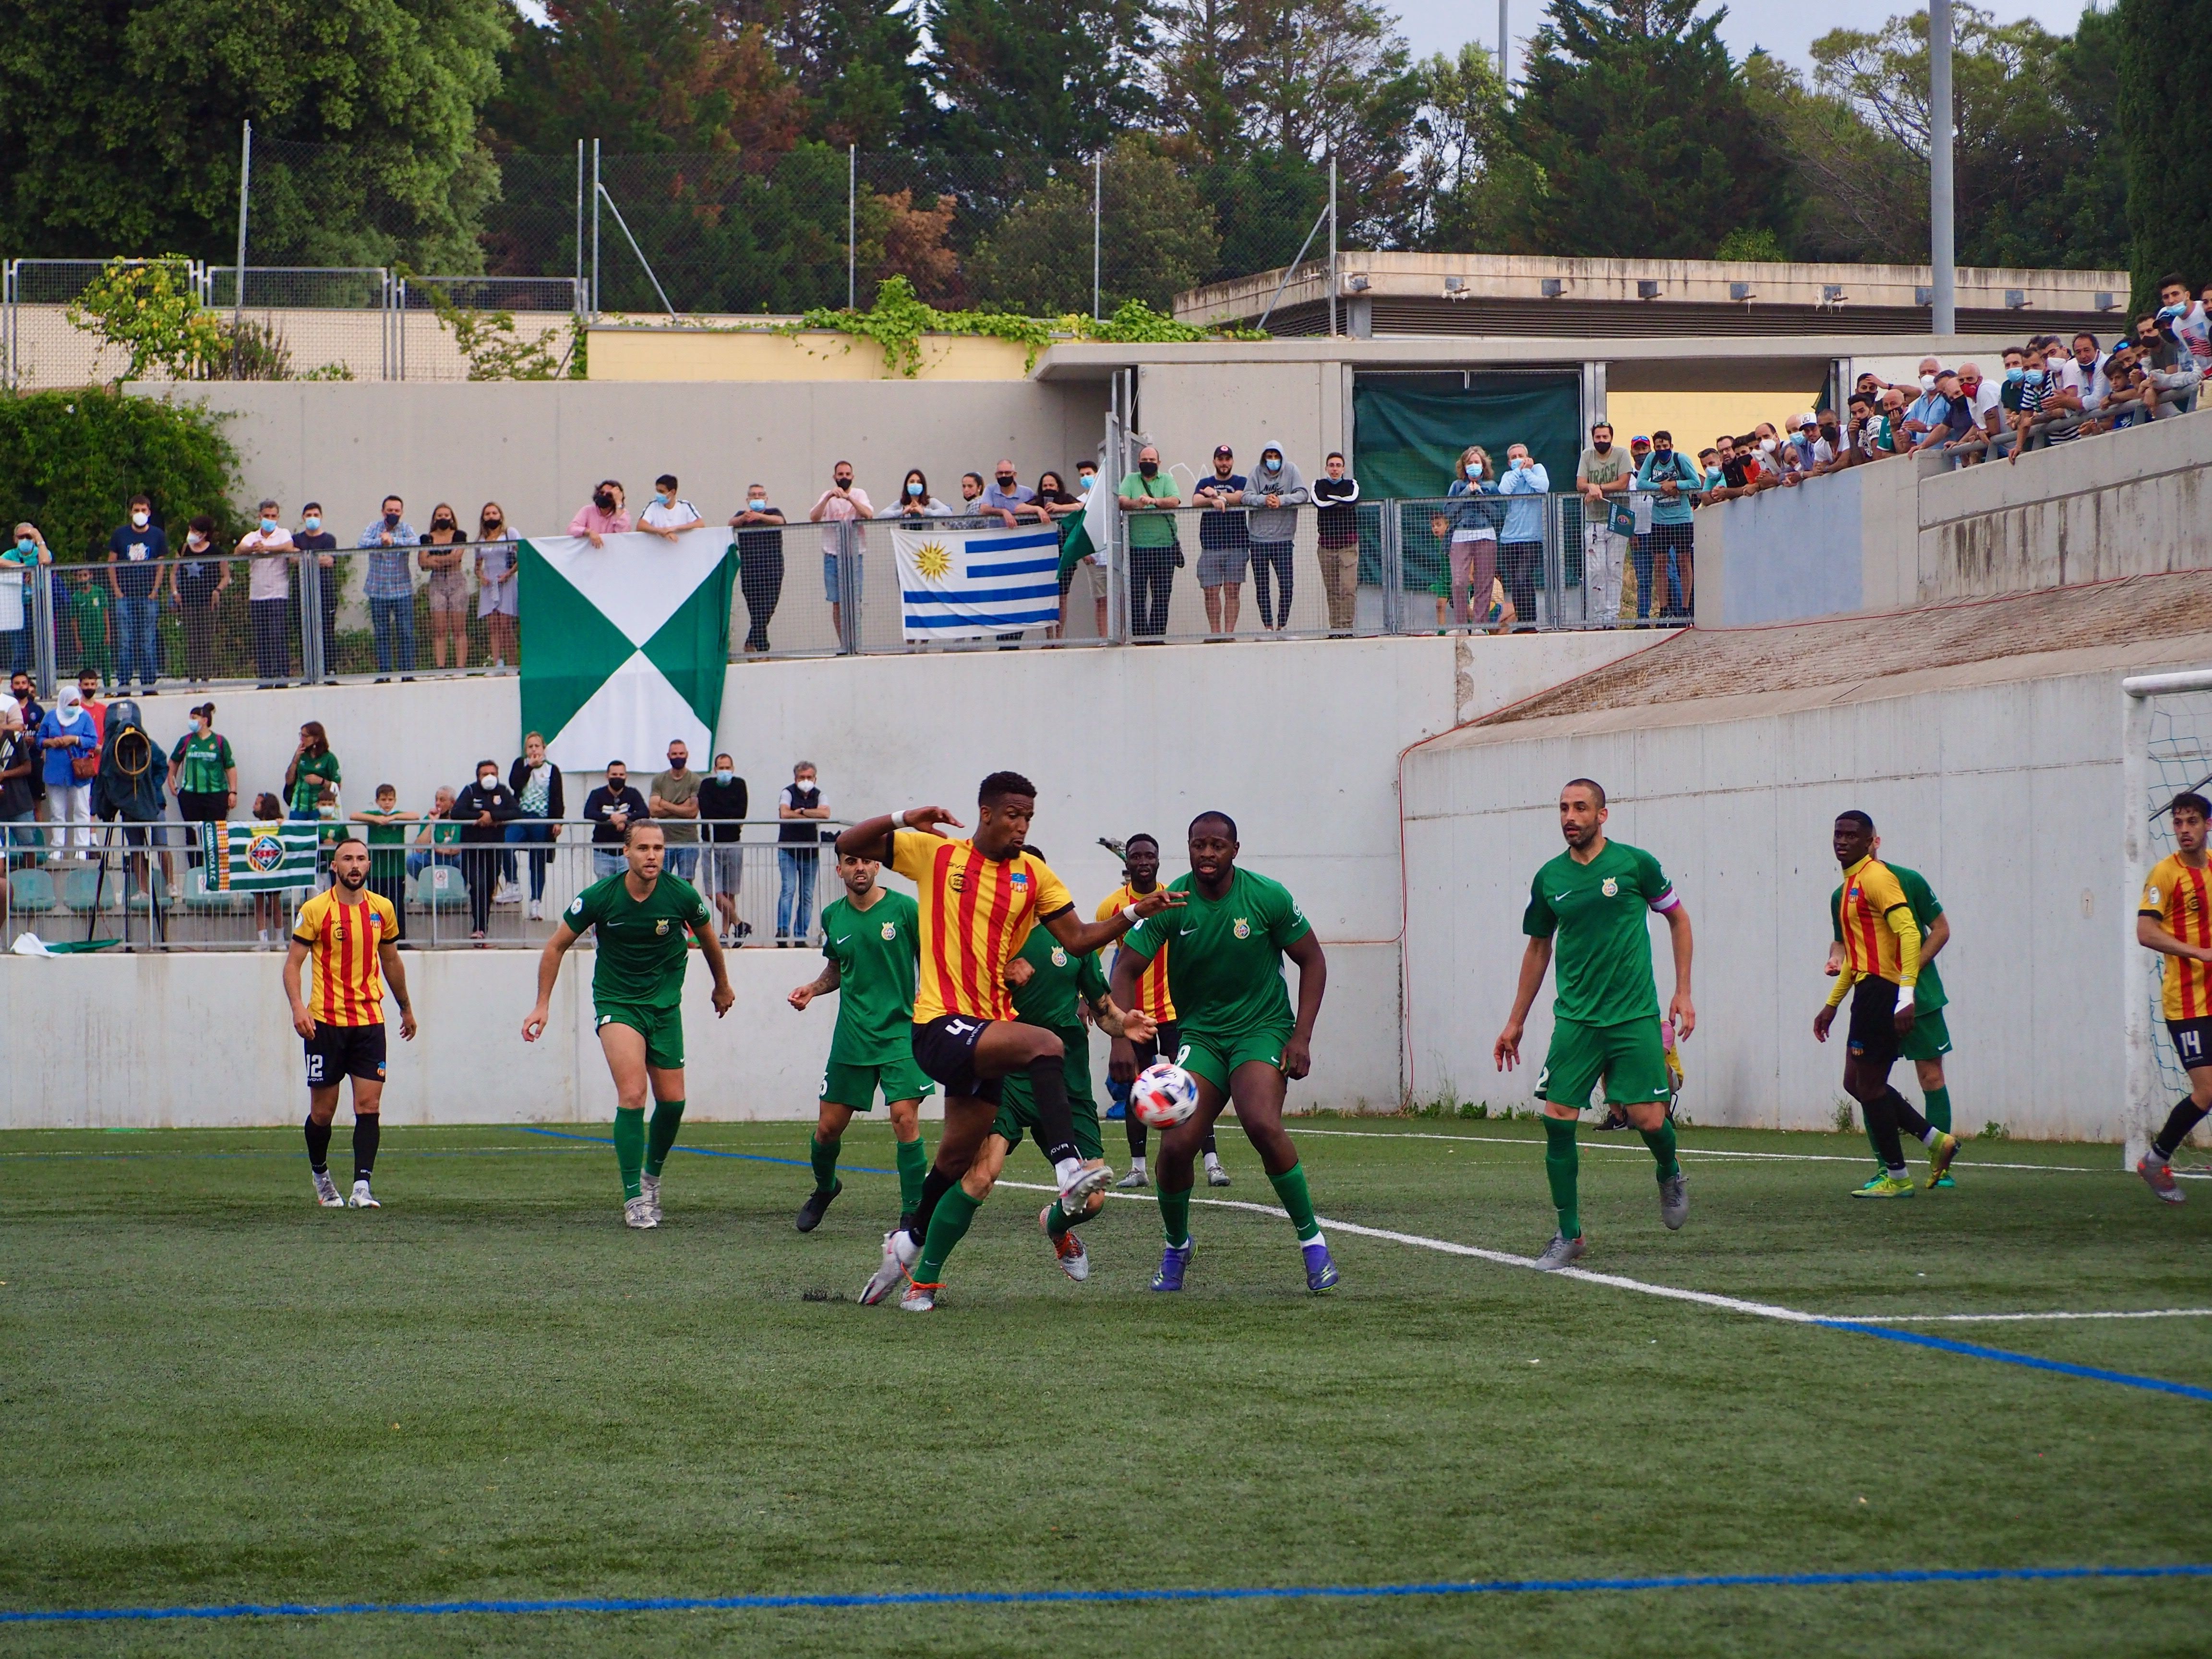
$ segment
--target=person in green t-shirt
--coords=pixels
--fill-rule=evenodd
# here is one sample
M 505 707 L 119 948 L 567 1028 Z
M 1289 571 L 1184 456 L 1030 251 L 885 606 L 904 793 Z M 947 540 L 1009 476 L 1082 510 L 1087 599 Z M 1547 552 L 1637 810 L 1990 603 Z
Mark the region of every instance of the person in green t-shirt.
M 1118 505 L 1127 517 L 1131 629 L 1133 636 L 1157 638 L 1164 634 L 1174 569 L 1182 561 L 1174 510 L 1182 505 L 1173 477 L 1164 474 L 1157 448 L 1147 444 L 1139 449 L 1136 470 L 1121 478 L 1117 489 Z
M 326 784 L 335 790 L 342 780 L 338 760 L 331 750 L 325 726 L 319 721 L 311 720 L 301 724 L 299 741 L 284 777 L 288 816 L 295 820 L 319 818 Z
M 1656 1161 L 1661 1218 L 1669 1230 L 1680 1229 L 1687 1215 L 1686 1182 L 1677 1159 L 1675 1130 L 1667 1108 L 1671 1094 L 1655 991 L 1647 912 L 1665 917 L 1673 945 L 1676 982 L 1668 1010 L 1678 1042 L 1688 1039 L 1696 1022 L 1691 995 L 1692 931 L 1688 914 L 1651 854 L 1606 838 L 1607 796 L 1595 781 L 1580 777 L 1562 787 L 1559 804 L 1560 828 L 1568 847 L 1538 872 L 1522 922 L 1528 939 L 1511 1013 L 1493 1048 L 1501 1072 L 1516 1066 L 1526 1020 L 1557 949 L 1556 995 L 1552 1042 L 1534 1091 L 1544 1104 L 1547 1174 L 1559 1218 L 1559 1231 L 1535 1264 L 1541 1272 L 1564 1268 L 1586 1252 L 1578 1208 L 1576 1124 L 1598 1083 L 1639 1132 Z
M 684 1104 L 684 1050 L 680 1008 L 690 938 L 696 940 L 714 981 L 712 1003 L 719 1019 L 735 1002 L 709 907 L 695 885 L 672 878 L 662 878 L 666 842 L 659 823 L 633 821 L 624 841 L 625 872 L 589 885 L 571 902 L 540 955 L 538 1000 L 522 1026 L 524 1039 L 534 1042 L 544 1031 L 563 956 L 585 930 L 597 930 L 592 987 L 595 1025 L 618 1096 L 613 1139 L 624 1190 L 624 1222 L 632 1228 L 653 1229 L 661 1223 L 660 1176 L 680 1127 Z M 648 1088 L 654 1103 L 649 1137 L 643 1112 Z
M 399 810 L 396 786 L 386 783 L 377 786 L 374 809 L 353 812 L 349 821 L 365 825 L 371 860 L 369 887 L 392 902 L 398 917 L 394 942 L 406 941 L 406 825 L 416 821 L 417 815 Z
M 1338 1272 L 1319 1225 L 1297 1150 L 1280 1121 L 1288 1081 L 1309 1075 L 1311 1037 L 1327 983 L 1325 953 L 1295 900 L 1282 884 L 1238 866 L 1237 825 L 1224 812 L 1207 811 L 1193 819 L 1187 832 L 1191 872 L 1169 884 L 1174 903 L 1132 929 L 1115 963 L 1110 981 L 1117 1002 L 1137 1005 L 1137 980 L 1155 955 L 1173 939 L 1173 995 L 1181 1048 L 1176 1061 L 1197 1083 L 1199 1110 L 1163 1135 L 1156 1185 L 1166 1241 L 1154 1291 L 1180 1291 L 1193 1247 L 1188 1220 L 1196 1156 L 1217 1116 L 1233 1100 L 1241 1127 L 1256 1152 L 1297 1233 L 1310 1291 L 1323 1291 L 1338 1283 Z M 1282 975 L 1285 956 L 1299 969 L 1299 991 L 1295 1017 Z
M 88 570 L 77 574 L 78 586 L 70 601 L 71 617 L 77 647 L 77 665 L 80 672 L 96 672 L 103 686 L 112 679 L 113 662 L 107 613 L 110 599 L 106 586 Z
M 1948 1001 L 1934 957 L 1950 941 L 1951 929 L 1946 913 L 1923 875 L 1891 862 L 1887 866 L 1897 878 L 1920 931 L 1919 969 L 1915 987 L 1915 1018 L 1911 1030 L 1899 1039 L 1899 1056 L 1912 1060 L 1924 1098 L 1924 1114 L 1929 1123 L 1948 1134 L 1952 1128 L 1952 1105 L 1948 1089 L 1943 1056 L 1953 1049 L 1942 1011 Z M 1826 972 L 1832 978 L 1840 972 L 1844 961 L 1841 911 L 1844 889 L 1838 885 L 1829 900 L 1833 938 Z M 1933 1183 L 1937 1188 L 1956 1187 L 1948 1167 Z M 1880 836 L 1875 837 L 1873 856 L 1879 858 Z
M 836 1173 L 843 1134 L 855 1112 L 870 1112 L 880 1091 L 892 1125 L 903 1212 L 918 1205 L 928 1169 L 917 1115 L 921 1100 L 934 1091 L 912 1053 L 913 1012 L 918 969 L 919 907 L 911 896 L 881 887 L 878 860 L 841 852 L 836 864 L 847 896 L 824 907 L 820 915 L 827 963 L 817 978 L 789 993 L 789 1006 L 802 1013 L 815 998 L 836 992 L 840 997 L 837 1019 L 818 1100 L 817 1125 L 809 1146 L 817 1185 L 795 1219 L 799 1232 L 813 1231 L 842 1187 Z

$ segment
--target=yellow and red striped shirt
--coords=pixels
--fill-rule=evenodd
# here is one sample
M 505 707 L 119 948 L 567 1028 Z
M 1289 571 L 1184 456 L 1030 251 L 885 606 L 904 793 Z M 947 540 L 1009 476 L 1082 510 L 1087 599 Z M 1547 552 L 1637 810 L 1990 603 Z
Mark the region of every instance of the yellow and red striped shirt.
M 341 902 L 335 888 L 315 894 L 301 907 L 291 937 L 309 948 L 313 976 L 307 1000 L 311 1015 L 318 1023 L 349 1027 L 383 1024 L 384 990 L 380 970 L 380 947 L 397 939 L 398 921 L 395 908 L 386 896 L 364 890 L 357 903 Z
M 1845 964 L 1829 1000 L 1832 1006 L 1838 1003 L 1857 979 L 1879 976 L 1903 987 L 1913 986 L 1917 979 L 1921 940 L 1920 930 L 1899 883 L 1890 868 L 1869 855 L 1845 871 L 1838 916 L 1845 949 Z
M 1176 1018 L 1170 991 L 1168 971 L 1168 947 L 1164 942 L 1136 979 L 1136 1010 L 1157 1023 L 1172 1021 Z M 1095 918 L 1103 921 L 1142 897 L 1127 882 L 1099 903 Z
M 2138 914 L 2155 917 L 2172 936 L 2187 944 L 2212 946 L 2212 868 L 2190 866 L 2175 855 L 2168 855 L 2153 869 L 2142 896 Z M 2161 955 L 2163 1017 L 2169 1020 L 2193 1019 L 2212 1015 L 2212 964 L 2168 955 Z
M 891 864 L 894 871 L 916 883 L 919 910 L 919 973 L 913 1018 L 917 1024 L 955 1014 L 981 1020 L 1010 1020 L 1015 1018 L 1005 971 L 1037 921 L 1073 909 L 1073 899 L 1058 877 L 1039 858 L 1024 853 L 1000 861 L 983 855 L 967 840 L 951 840 L 925 832 L 894 830 Z

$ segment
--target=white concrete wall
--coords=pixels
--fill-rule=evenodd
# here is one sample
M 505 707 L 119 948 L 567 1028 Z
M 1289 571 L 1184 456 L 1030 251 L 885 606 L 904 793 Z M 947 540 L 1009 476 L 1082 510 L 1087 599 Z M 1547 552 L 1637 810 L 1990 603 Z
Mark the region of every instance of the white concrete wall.
M 1553 790 L 1570 775 L 1596 776 L 1614 796 L 1608 834 L 1656 853 L 1693 915 L 1698 1030 L 1686 1049 L 1684 1109 L 1697 1122 L 1795 1127 L 1832 1127 L 1840 1096 L 1841 1043 L 1816 1044 L 1809 1024 L 1832 983 L 1822 975 L 1836 867 L 1828 848 L 1833 815 L 1849 805 L 1869 811 L 1881 829 L 1885 854 L 1927 874 L 1952 919 L 1955 938 L 1941 959 L 1956 1053 L 1947 1066 L 1959 1121 L 1968 1133 L 1995 1118 L 2021 1136 L 2118 1139 L 2122 1130 L 2121 955 L 2126 923 L 2120 829 L 2120 672 L 2106 671 L 1832 704 L 1723 723 L 1626 726 L 1617 715 L 1578 735 L 1547 720 L 1516 742 L 1448 738 L 1409 755 L 1406 769 L 1409 1062 L 1414 1095 L 1526 1104 L 1551 1031 L 1548 981 L 1523 1043 L 1527 1068 L 1504 1080 L 1493 1070 L 1490 1049 L 1511 1003 L 1530 878 L 1559 848 Z M 1652 926 L 1662 994 L 1671 983 L 1664 928 Z M 2162 665 L 2153 646 L 2136 667 Z
M 653 477 L 672 471 L 702 513 L 718 522 L 741 507 L 749 482 L 765 483 L 775 502 L 797 520 L 826 485 L 836 459 L 853 461 L 858 481 L 879 507 L 894 499 L 907 467 L 922 467 L 935 495 L 957 501 L 959 474 L 1011 455 L 1026 483 L 1048 466 L 1070 472 L 1078 459 L 1095 458 L 1104 431 L 1105 382 L 892 382 L 760 385 L 649 383 L 213 383 L 176 392 L 223 413 L 241 459 L 242 501 L 272 495 L 293 513 L 304 499 L 320 499 L 343 544 L 374 517 L 385 491 L 400 493 L 419 529 L 436 501 L 452 501 L 469 525 L 485 500 L 498 500 L 521 533 L 560 533 L 603 477 L 623 480 L 634 513 L 649 501 Z
M 1401 1088 L 1397 762 L 1401 749 L 1640 647 L 1637 637 L 1590 635 L 1476 641 L 1418 638 L 757 662 L 732 665 L 720 732 L 765 814 L 795 759 L 816 761 L 833 812 L 855 817 L 935 802 L 971 818 L 975 784 L 991 769 L 1023 769 L 1042 790 L 1035 836 L 1086 909 L 1118 881 L 1118 865 L 1095 841 L 1148 829 L 1169 843 L 1171 875 L 1181 826 L 1207 807 L 1236 815 L 1248 861 L 1297 892 L 1330 954 L 1331 983 L 1302 1104 L 1395 1106 Z M 0 1066 L 0 1125 L 292 1121 L 302 1074 L 272 955 L 182 955 L 0 960 L 0 1006 L 53 1007 L 60 1017 L 9 1023 L 8 1064 Z M 608 1097 L 577 978 L 556 1009 L 556 1041 L 526 1049 L 515 1034 L 532 998 L 534 951 L 410 952 L 425 1034 L 393 1061 L 394 1122 L 605 1116 Z M 301 718 L 324 719 L 345 773 L 349 805 L 386 780 L 419 806 L 436 784 L 465 777 L 478 756 L 511 757 L 519 714 L 511 679 L 235 693 L 219 699 L 218 721 L 240 754 L 242 788 L 274 787 Z M 834 1019 L 793 1017 L 780 999 L 815 967 L 809 955 L 756 950 L 735 953 L 738 1008 L 717 1025 L 696 969 L 687 988 L 694 1109 L 704 1116 L 807 1115 Z M 178 717 L 185 699 L 161 697 L 156 714 Z M 590 779 L 570 781 L 573 811 Z M 500 1081 L 479 1081 L 489 1056 Z

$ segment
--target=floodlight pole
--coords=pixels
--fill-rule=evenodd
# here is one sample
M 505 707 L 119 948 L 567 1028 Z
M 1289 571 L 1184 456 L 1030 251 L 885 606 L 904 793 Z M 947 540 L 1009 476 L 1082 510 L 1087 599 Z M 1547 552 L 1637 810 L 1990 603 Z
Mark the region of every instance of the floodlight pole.
M 586 169 L 585 141 L 580 138 L 576 145 L 576 169 L 574 209 L 575 230 L 574 240 L 574 278 L 579 290 L 582 288 L 584 275 L 584 213 L 586 193 Z
M 1953 27 L 1951 0 L 1928 0 L 1930 63 L 1930 247 L 1932 270 L 1932 331 L 1939 337 L 1956 333 L 1953 150 L 1954 147 Z
M 592 196 L 590 308 L 593 317 L 599 315 L 600 309 L 600 224 L 599 204 L 603 191 L 600 178 L 601 141 L 595 137 L 591 142 Z
M 1094 321 L 1103 319 L 1103 301 L 1101 275 L 1101 261 L 1103 207 L 1103 150 L 1094 155 L 1093 277 L 1094 301 Z
M 232 373 L 234 378 L 239 372 L 243 310 L 244 283 L 247 250 L 252 155 L 252 126 L 249 119 L 242 123 L 240 187 L 240 185 L 234 303 L 233 358 Z
M 1328 313 L 1329 336 L 1335 338 L 1339 332 L 1338 294 L 1338 161 L 1332 151 L 1330 164 L 1329 197 Z
M 857 146 L 848 143 L 848 310 L 857 309 L 856 258 Z

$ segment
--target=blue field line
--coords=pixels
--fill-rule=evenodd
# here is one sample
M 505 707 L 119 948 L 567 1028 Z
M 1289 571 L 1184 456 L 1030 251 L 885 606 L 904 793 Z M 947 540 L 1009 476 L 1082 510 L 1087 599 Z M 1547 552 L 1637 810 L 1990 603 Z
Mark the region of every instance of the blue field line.
M 672 1150 L 697 1155 L 811 1169 L 811 1161 L 739 1152 L 714 1148 L 683 1146 L 679 1144 Z M 518 1125 L 520 1132 L 566 1140 L 612 1146 L 612 1138 L 574 1133 Z M 898 1171 L 840 1163 L 839 1170 L 881 1175 L 896 1175 Z
M 1823 1319 L 1812 1322 L 1826 1327 L 1954 1353 L 2006 1363 L 2085 1379 L 2096 1380 L 2205 1401 L 2212 1401 L 2212 1389 L 2100 1368 L 2081 1365 L 1922 1334 L 1845 1320 Z
M 757 1595 L 717 1597 L 586 1597 L 378 1603 L 244 1603 L 205 1607 L 0 1611 L 0 1624 L 146 1621 L 355 1615 L 442 1616 L 461 1614 L 879 1608 L 947 1606 L 1010 1607 L 1101 1604 L 1391 1599 L 1479 1595 L 1759 1588 L 1807 1588 L 2212 1577 L 2212 1563 L 2168 1565 L 1960 1569 L 1437 1582 L 1376 1585 L 1273 1586 L 1057 1590 Z

